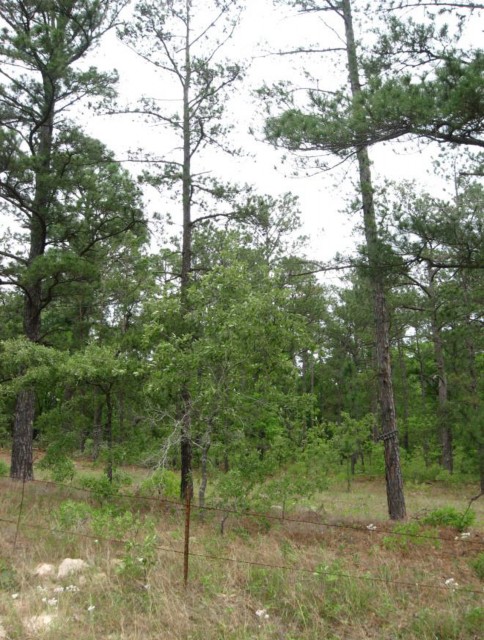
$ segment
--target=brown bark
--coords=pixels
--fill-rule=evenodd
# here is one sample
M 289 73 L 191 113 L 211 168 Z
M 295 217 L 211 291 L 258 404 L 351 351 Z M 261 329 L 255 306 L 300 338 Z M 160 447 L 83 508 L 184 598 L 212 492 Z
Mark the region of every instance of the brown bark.
M 399 365 L 402 382 L 403 424 L 403 433 L 402 444 L 406 451 L 408 451 L 410 446 L 409 439 L 408 425 L 409 411 L 409 398 L 408 379 L 407 370 L 403 348 L 401 338 L 398 341 L 398 355 Z
M 406 517 L 406 512 L 403 488 L 394 401 L 390 355 L 389 322 L 385 291 L 384 277 L 378 256 L 379 246 L 369 154 L 366 146 L 356 149 L 359 172 L 359 180 L 362 200 L 365 236 L 368 255 L 370 284 L 372 289 L 375 330 L 377 370 L 378 379 L 381 427 L 384 446 L 385 470 L 388 508 L 391 519 L 402 519 Z M 350 0 L 342 0 L 342 5 L 345 27 L 349 76 L 352 94 L 356 107 L 362 92 L 359 77 L 359 71 L 353 26 Z
M 182 322 L 184 325 L 189 309 L 187 297 L 192 263 L 192 229 L 191 212 L 192 190 L 191 161 L 191 129 L 190 106 L 191 65 L 190 42 L 190 25 L 191 9 L 190 2 L 187 0 L 185 17 L 186 23 L 185 46 L 185 70 L 183 80 L 183 160 L 182 183 L 183 230 L 182 247 L 181 284 L 181 304 Z M 182 407 L 181 430 L 181 472 L 180 493 L 181 499 L 186 499 L 188 493 L 193 497 L 192 462 L 192 433 L 191 398 L 187 380 L 182 383 L 181 400 Z
M 441 459 L 443 468 L 452 473 L 453 471 L 453 437 L 448 407 L 448 386 L 443 344 L 441 329 L 438 319 L 437 312 L 437 306 L 433 282 L 436 271 L 428 267 L 429 280 L 429 284 L 427 288 L 427 293 L 430 300 L 432 342 L 433 342 L 435 362 L 437 370 L 438 380 L 438 405 L 437 414 L 439 433 L 442 450 Z
M 10 477 L 16 480 L 33 480 L 33 422 L 35 414 L 35 406 L 36 400 L 35 393 L 32 389 L 22 390 L 18 395 L 15 414 L 14 433 L 11 464 Z
M 47 225 L 48 213 L 52 197 L 52 190 L 50 186 L 51 160 L 53 137 L 55 93 L 51 78 L 44 76 L 44 111 L 42 119 L 38 126 L 39 141 L 36 156 L 39 162 L 35 180 L 35 191 L 32 206 L 33 213 L 30 224 L 30 244 L 27 264 L 30 268 L 37 259 L 45 253 L 47 242 Z M 33 480 L 33 423 L 35 416 L 36 393 L 34 389 L 20 391 L 17 400 L 13 434 L 10 478 Z M 23 317 L 24 333 L 29 341 L 38 342 L 41 336 L 41 314 L 43 305 L 42 294 L 42 278 L 38 277 L 32 282 L 27 282 L 24 287 L 24 302 Z

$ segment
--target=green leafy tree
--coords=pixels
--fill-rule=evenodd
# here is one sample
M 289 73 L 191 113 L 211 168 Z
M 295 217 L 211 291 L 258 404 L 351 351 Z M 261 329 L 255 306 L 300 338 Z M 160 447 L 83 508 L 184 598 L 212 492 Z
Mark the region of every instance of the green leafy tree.
M 375 195 L 371 172 L 371 167 L 367 144 L 351 143 L 351 133 L 354 121 L 358 122 L 362 115 L 362 84 L 360 76 L 361 58 L 358 53 L 353 24 L 351 0 L 343 0 L 334 3 L 329 1 L 293 2 L 304 12 L 320 12 L 331 11 L 341 18 L 344 29 L 344 38 L 348 75 L 348 87 L 339 92 L 336 98 L 326 100 L 316 91 L 309 91 L 310 105 L 317 108 L 308 113 L 292 108 L 287 110 L 279 116 L 267 119 L 266 132 L 269 139 L 290 149 L 302 151 L 316 150 L 332 153 L 338 152 L 338 132 L 348 129 L 349 147 L 357 159 L 359 178 L 359 194 L 362 213 L 368 276 L 372 293 L 375 334 L 375 359 L 378 381 L 381 428 L 384 442 L 388 508 L 391 519 L 402 519 L 406 515 L 396 421 L 390 356 L 389 315 L 386 297 L 388 285 L 385 266 L 389 256 L 378 230 Z M 330 114 L 339 109 L 339 103 L 347 101 L 349 118 L 336 132 L 326 125 L 331 119 Z
M 173 131 L 180 142 L 180 157 L 164 161 L 164 170 L 152 180 L 152 184 L 179 188 L 182 218 L 181 262 L 179 268 L 181 304 L 181 333 L 189 334 L 192 330 L 189 321 L 188 291 L 193 272 L 193 231 L 195 224 L 220 215 L 207 210 L 203 195 L 210 195 L 215 201 L 227 196 L 226 190 L 214 180 L 204 180 L 194 165 L 197 154 L 208 146 L 224 148 L 226 128 L 223 123 L 224 104 L 230 87 L 241 77 L 242 71 L 240 65 L 227 63 L 221 59 L 220 49 L 231 37 L 237 22 L 237 1 L 198 3 L 192 0 L 177 0 L 161 5 L 157 2 L 143 1 L 136 5 L 134 18 L 120 33 L 122 39 L 166 78 L 174 81 L 178 88 L 181 107 L 172 114 L 163 110 L 153 96 L 144 97 L 141 105 L 132 111 L 139 112 Z M 182 497 L 193 492 L 192 469 L 192 399 L 189 393 L 189 379 L 183 379 L 180 390 L 180 414 L 183 427 L 180 440 L 181 456 L 181 482 L 180 489 Z M 190 340 L 185 346 L 190 349 Z
M 138 196 L 127 175 L 120 171 L 102 145 L 84 136 L 68 118 L 68 110 L 84 99 L 107 100 L 114 96 L 115 74 L 101 73 L 91 66 L 86 70 L 81 63 L 86 54 L 115 23 L 125 0 L 107 3 L 77 0 L 3 1 L 0 11 L 1 22 L 0 49 L 3 82 L 0 88 L 0 194 L 4 207 L 3 212 L 12 221 L 2 239 L 1 284 L 16 286 L 22 293 L 24 335 L 34 343 L 43 340 L 42 317 L 44 310 L 69 281 L 89 277 L 89 260 L 79 261 L 78 256 L 86 257 L 100 241 L 122 233 L 139 222 Z M 22 389 L 17 399 L 13 437 L 11 477 L 17 479 L 32 479 L 32 429 L 36 402 L 35 389 Z

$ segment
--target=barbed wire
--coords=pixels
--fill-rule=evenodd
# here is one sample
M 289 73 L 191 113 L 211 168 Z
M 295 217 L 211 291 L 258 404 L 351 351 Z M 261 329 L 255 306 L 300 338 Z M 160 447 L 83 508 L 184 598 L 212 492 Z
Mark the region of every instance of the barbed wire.
M 264 568 L 287 571 L 297 573 L 310 574 L 315 577 L 325 577 L 349 579 L 375 583 L 384 583 L 388 585 L 418 589 L 424 589 L 437 591 L 458 592 L 464 594 L 483 595 L 484 591 L 454 585 L 431 585 L 427 583 L 417 583 L 388 579 L 375 576 L 336 572 L 326 570 L 322 570 L 318 567 L 312 569 L 265 563 L 209 554 L 189 552 L 190 557 Z M 112 538 L 100 535 L 89 534 L 61 529 L 55 529 L 41 525 L 26 523 L 22 523 L 22 527 L 66 535 L 71 535 L 96 541 L 100 540 L 114 544 L 132 544 L 133 540 Z M 153 546 L 160 551 L 172 553 L 179 555 L 184 555 L 185 551 L 157 544 Z M 16 521 L 0 517 L 0 522 L 16 525 Z
M 323 520 L 317 521 L 251 511 L 242 511 L 226 506 L 205 505 L 203 506 L 192 504 L 190 508 L 202 511 L 215 512 L 243 517 L 275 521 L 281 523 L 299 524 L 355 531 L 361 533 L 427 540 L 442 543 L 456 543 L 463 542 L 469 547 L 484 548 L 484 541 L 478 540 L 470 540 L 459 535 L 452 539 L 442 537 L 437 535 L 423 534 L 410 531 L 406 532 L 381 529 L 376 528 L 369 528 L 369 525 L 358 525 L 346 523 L 336 523 Z M 185 510 L 185 503 L 166 498 L 116 492 L 111 496 L 106 496 L 106 499 L 126 498 L 130 500 L 140 500 L 169 505 L 180 510 Z M 81 491 L 92 494 L 98 493 L 95 489 L 51 481 L 35 479 L 30 482 L 66 488 L 73 491 Z

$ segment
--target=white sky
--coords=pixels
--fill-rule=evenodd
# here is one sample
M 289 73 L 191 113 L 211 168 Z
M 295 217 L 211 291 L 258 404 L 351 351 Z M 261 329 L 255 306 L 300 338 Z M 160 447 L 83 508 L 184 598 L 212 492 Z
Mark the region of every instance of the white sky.
M 330 260 L 337 251 L 346 252 L 356 243 L 351 231 L 357 219 L 350 220 L 343 210 L 348 199 L 352 197 L 352 184 L 356 176 L 354 164 L 348 164 L 334 172 L 320 173 L 311 177 L 292 177 L 294 166 L 290 159 L 281 166 L 282 151 L 275 150 L 261 140 L 256 139 L 248 133 L 250 125 L 260 134 L 263 123 L 263 107 L 250 92 L 262 84 L 289 78 L 301 86 L 312 86 L 301 75 L 303 65 L 317 75 L 321 86 L 335 88 L 344 78 L 332 59 L 322 56 L 264 56 L 268 51 L 283 50 L 315 44 L 320 47 L 341 46 L 332 28 L 339 28 L 338 21 L 323 13 L 328 28 L 318 16 L 297 16 L 294 11 L 280 6 L 274 7 L 271 0 L 246 0 L 242 21 L 230 46 L 225 48 L 224 54 L 236 62 L 253 58 L 246 80 L 228 106 L 234 123 L 233 138 L 252 155 L 235 159 L 223 156 L 220 152 L 204 154 L 198 166 L 199 170 L 208 171 L 219 178 L 251 183 L 262 193 L 277 195 L 289 191 L 299 196 L 305 234 L 310 236 L 309 256 L 318 260 Z M 142 95 L 163 95 L 165 100 L 176 99 L 180 93 L 168 94 L 166 79 L 154 75 L 148 66 L 111 34 L 106 37 L 94 59 L 97 64 L 107 68 L 116 67 L 120 75 L 120 96 L 133 100 Z M 95 117 L 87 123 L 87 131 L 101 139 L 122 158 L 128 148 L 140 147 L 148 149 L 161 156 L 170 152 L 169 134 L 160 127 L 154 127 L 128 116 Z M 428 147 L 396 144 L 371 149 L 375 177 L 382 175 L 392 180 L 417 179 L 424 187 L 438 189 L 442 187 L 431 175 L 431 152 Z M 175 204 L 168 203 L 175 222 L 181 220 Z
M 291 79 L 299 86 L 314 86 L 302 76 L 305 69 L 317 76 L 320 88 L 334 88 L 346 80 L 344 66 L 335 64 L 336 59 L 323 56 L 266 56 L 268 51 L 292 49 L 298 46 L 308 47 L 313 44 L 320 47 L 341 46 L 336 32 L 340 27 L 338 19 L 328 14 L 297 16 L 294 10 L 274 5 L 271 0 L 245 0 L 245 9 L 242 20 L 230 45 L 224 49 L 224 55 L 236 62 L 252 61 L 247 77 L 227 106 L 235 127 L 232 134 L 237 146 L 243 146 L 250 155 L 232 159 L 218 151 L 204 154 L 197 162 L 196 171 L 208 171 L 220 179 L 253 184 L 259 192 L 275 196 L 290 191 L 299 197 L 303 223 L 302 232 L 310 236 L 308 255 L 315 260 L 330 260 L 337 251 L 346 253 L 356 242 L 350 231 L 359 218 L 350 219 L 343 210 L 347 201 L 353 197 L 352 185 L 356 175 L 354 164 L 348 164 L 332 172 L 318 174 L 311 177 L 292 177 L 294 166 L 290 160 L 281 166 L 283 151 L 275 150 L 260 139 L 263 122 L 264 109 L 251 92 L 262 84 Z M 87 61 L 104 69 L 116 68 L 120 76 L 120 99 L 133 102 L 143 95 L 161 98 L 169 105 L 178 106 L 180 96 L 166 80 L 152 72 L 151 67 L 109 33 Z M 163 128 L 147 124 L 131 116 L 91 116 L 80 121 L 89 134 L 98 137 L 120 157 L 126 157 L 128 149 L 142 148 L 155 153 L 159 157 L 170 157 L 175 142 Z M 432 175 L 430 147 L 396 144 L 370 149 L 375 177 L 382 176 L 393 180 L 416 179 L 423 187 L 438 191 L 443 185 Z M 150 207 L 171 212 L 174 223 L 181 222 L 181 206 L 166 200 L 156 200 Z M 250 126 L 258 133 L 259 141 L 248 133 Z M 481 34 L 481 29 L 476 27 L 476 33 Z

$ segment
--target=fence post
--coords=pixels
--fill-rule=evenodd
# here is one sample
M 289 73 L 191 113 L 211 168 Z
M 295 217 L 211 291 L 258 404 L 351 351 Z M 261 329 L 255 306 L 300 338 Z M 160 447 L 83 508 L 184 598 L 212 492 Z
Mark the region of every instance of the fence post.
M 189 547 L 190 525 L 191 496 L 191 491 L 187 489 L 186 493 L 185 514 L 185 526 L 184 549 L 184 586 L 186 590 L 188 582 L 189 562 Z

